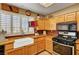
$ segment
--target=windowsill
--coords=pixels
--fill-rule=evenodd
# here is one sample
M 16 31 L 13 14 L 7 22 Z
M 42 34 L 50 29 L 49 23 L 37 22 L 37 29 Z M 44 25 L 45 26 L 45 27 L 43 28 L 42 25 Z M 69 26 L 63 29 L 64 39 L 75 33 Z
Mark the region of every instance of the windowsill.
M 35 35 L 34 33 L 32 34 L 24 34 L 12 35 L 6 36 L 6 38 L 18 37 L 26 36 Z

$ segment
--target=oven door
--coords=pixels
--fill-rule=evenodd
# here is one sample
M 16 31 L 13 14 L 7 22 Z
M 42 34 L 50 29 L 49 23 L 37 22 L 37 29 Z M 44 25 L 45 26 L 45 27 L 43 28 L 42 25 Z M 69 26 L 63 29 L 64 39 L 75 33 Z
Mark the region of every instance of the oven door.
M 53 51 L 58 54 L 63 55 L 73 55 L 74 53 L 74 47 L 65 45 L 57 42 L 53 41 Z

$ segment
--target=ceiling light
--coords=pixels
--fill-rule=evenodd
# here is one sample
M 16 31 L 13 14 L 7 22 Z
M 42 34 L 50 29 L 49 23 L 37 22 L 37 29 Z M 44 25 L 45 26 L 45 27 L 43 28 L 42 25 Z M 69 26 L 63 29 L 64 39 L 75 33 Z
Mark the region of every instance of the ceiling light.
M 48 7 L 52 5 L 54 3 L 40 3 L 40 5 L 42 5 L 44 7 Z

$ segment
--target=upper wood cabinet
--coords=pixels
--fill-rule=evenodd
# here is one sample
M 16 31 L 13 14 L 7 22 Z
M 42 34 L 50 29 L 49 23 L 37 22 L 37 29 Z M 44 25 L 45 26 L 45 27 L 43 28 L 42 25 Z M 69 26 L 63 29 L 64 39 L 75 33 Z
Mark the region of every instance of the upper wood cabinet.
M 45 25 L 45 30 L 50 30 L 50 24 L 51 26 L 50 21 L 49 19 L 45 19 L 44 22 L 45 22 L 44 27 Z
M 75 12 L 71 13 L 65 14 L 65 22 L 72 21 L 76 21 L 76 13 Z
M 51 18 L 50 20 L 49 18 L 50 24 L 50 30 L 56 30 L 56 24 L 57 22 L 55 18 Z
M 44 30 L 44 19 L 39 18 L 37 21 L 37 25 L 36 29 L 39 30 Z
M 77 31 L 79 31 L 79 13 L 78 11 L 76 16 L 77 22 Z
M 59 23 L 66 21 L 65 20 L 65 15 L 61 15 L 56 17 L 56 22 Z

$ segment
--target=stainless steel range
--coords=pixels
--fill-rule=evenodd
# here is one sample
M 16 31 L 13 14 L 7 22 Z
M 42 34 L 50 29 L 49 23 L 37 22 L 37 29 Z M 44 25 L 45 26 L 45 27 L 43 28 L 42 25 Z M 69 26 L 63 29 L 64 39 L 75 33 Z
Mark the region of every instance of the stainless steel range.
M 77 38 L 76 25 L 74 26 L 73 24 L 70 24 L 73 25 L 72 27 L 69 28 L 69 25 L 68 25 L 69 23 L 67 25 L 65 23 L 66 29 L 64 29 L 62 30 L 63 25 L 62 27 L 60 26 L 61 28 L 59 28 L 59 30 L 57 29 L 58 30 L 58 36 L 54 38 L 53 38 L 53 49 L 55 53 L 61 54 L 61 55 L 74 55 L 74 45 Z M 74 26 L 74 27 L 73 27 Z M 68 27 L 68 28 L 67 27 Z M 68 28 L 69 28 L 69 29 Z M 70 29 L 71 28 L 71 29 Z M 72 31 L 73 30 L 73 31 Z

